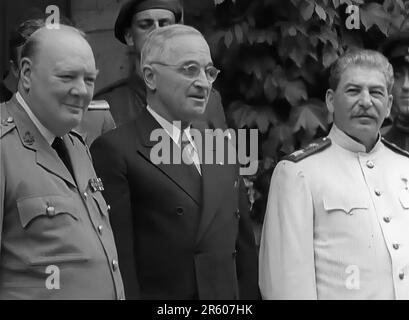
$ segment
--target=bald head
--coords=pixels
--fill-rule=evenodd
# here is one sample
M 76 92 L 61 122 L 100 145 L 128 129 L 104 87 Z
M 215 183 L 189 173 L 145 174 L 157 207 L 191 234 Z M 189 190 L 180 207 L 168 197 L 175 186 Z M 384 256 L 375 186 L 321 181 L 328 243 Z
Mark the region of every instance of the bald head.
M 20 65 L 21 71 L 19 90 L 33 112 L 44 126 L 58 136 L 62 136 L 78 125 L 92 98 L 97 71 L 95 67 L 95 59 L 91 48 L 81 32 L 73 27 L 60 25 L 60 29 L 49 29 L 45 26 L 34 32 L 24 46 Z

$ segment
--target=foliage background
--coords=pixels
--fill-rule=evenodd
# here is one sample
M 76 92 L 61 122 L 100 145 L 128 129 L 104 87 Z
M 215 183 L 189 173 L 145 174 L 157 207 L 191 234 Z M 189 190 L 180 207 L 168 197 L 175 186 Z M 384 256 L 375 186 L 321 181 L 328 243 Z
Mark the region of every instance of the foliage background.
M 367 1 L 359 0 L 227 0 L 193 1 L 185 0 L 185 23 L 196 27 L 204 33 L 210 45 L 216 66 L 222 71 L 215 85 L 223 97 L 223 102 L 230 126 L 236 128 L 257 128 L 259 132 L 259 171 L 253 176 L 247 177 L 246 182 L 249 189 L 249 198 L 252 205 L 252 217 L 255 222 L 260 224 L 263 220 L 271 175 L 276 163 L 284 155 L 327 133 L 332 119 L 326 109 L 324 101 L 327 87 L 328 67 L 345 50 L 356 47 L 376 49 L 382 41 L 395 32 L 409 29 L 409 2 L 400 0 Z M 356 5 L 359 9 L 359 16 L 354 20 L 351 14 L 346 13 L 347 5 Z M 355 25 L 359 29 L 347 29 L 347 21 Z

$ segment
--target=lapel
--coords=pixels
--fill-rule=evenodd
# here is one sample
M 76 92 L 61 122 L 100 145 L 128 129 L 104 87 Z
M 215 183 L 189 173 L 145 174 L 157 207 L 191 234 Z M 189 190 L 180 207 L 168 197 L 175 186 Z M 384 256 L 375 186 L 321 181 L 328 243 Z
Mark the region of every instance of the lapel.
M 164 163 L 155 164 L 150 160 L 152 148 L 159 142 L 155 141 L 151 141 L 150 136 L 152 131 L 156 129 L 163 129 L 160 125 L 145 108 L 144 108 L 139 117 L 137 118 L 135 128 L 137 134 L 141 139 L 141 146 L 138 145 L 138 149 L 137 152 L 158 169 L 171 180 L 200 206 L 202 202 L 201 198 L 200 185 L 197 184 L 197 180 L 191 178 L 193 173 L 189 170 L 195 170 L 192 166 L 188 166 L 183 164 L 162 164 Z M 169 136 L 169 141 L 171 145 L 170 153 L 174 148 L 179 148 Z M 164 136 L 168 137 L 166 132 Z
M 35 151 L 37 164 L 41 166 L 48 171 L 63 179 L 67 182 L 76 187 L 74 180 L 62 161 L 48 143 L 31 120 L 25 111 L 22 106 L 20 106 L 15 96 L 14 95 L 8 107 L 8 110 L 14 119 L 20 139 L 23 145 L 28 149 Z
M 216 150 L 213 150 L 213 162 L 210 164 L 206 164 L 202 160 L 202 165 L 203 195 L 202 208 L 196 241 L 197 245 L 208 229 L 218 210 L 218 209 L 223 201 L 231 201 L 231 199 L 226 199 L 225 197 L 226 191 L 232 189 L 234 184 L 235 172 L 232 165 L 228 165 L 226 155 L 223 163 L 217 163 L 215 158 Z M 203 141 L 202 146 L 202 156 L 204 156 L 205 151 L 204 146 L 204 140 L 210 136 L 205 136 L 204 132 L 202 132 Z

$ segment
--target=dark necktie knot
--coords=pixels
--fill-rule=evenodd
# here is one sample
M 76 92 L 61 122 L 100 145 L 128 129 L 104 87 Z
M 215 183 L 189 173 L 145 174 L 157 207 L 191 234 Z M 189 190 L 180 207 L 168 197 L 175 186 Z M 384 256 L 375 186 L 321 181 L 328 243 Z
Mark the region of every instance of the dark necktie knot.
M 69 171 L 71 174 L 73 178 L 74 176 L 73 171 L 68 151 L 64 142 L 62 138 L 58 137 L 56 137 L 51 145 L 51 146 L 57 153 L 59 157 L 63 162 L 66 167 Z

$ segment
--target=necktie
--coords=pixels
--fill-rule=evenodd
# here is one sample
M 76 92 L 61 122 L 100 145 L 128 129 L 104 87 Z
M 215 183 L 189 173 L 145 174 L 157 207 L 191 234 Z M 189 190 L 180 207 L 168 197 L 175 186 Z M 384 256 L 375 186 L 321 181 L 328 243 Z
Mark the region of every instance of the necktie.
M 60 158 L 73 177 L 74 177 L 74 175 L 68 151 L 62 138 L 56 137 L 53 142 L 51 146 L 57 153 Z
M 201 176 L 201 172 L 200 165 L 196 164 L 194 161 L 195 151 L 194 147 L 188 138 L 186 134 L 187 133 L 183 133 L 182 140 L 181 138 L 181 143 L 182 155 L 190 160 L 188 164 L 194 165 L 196 169 L 199 173 Z

